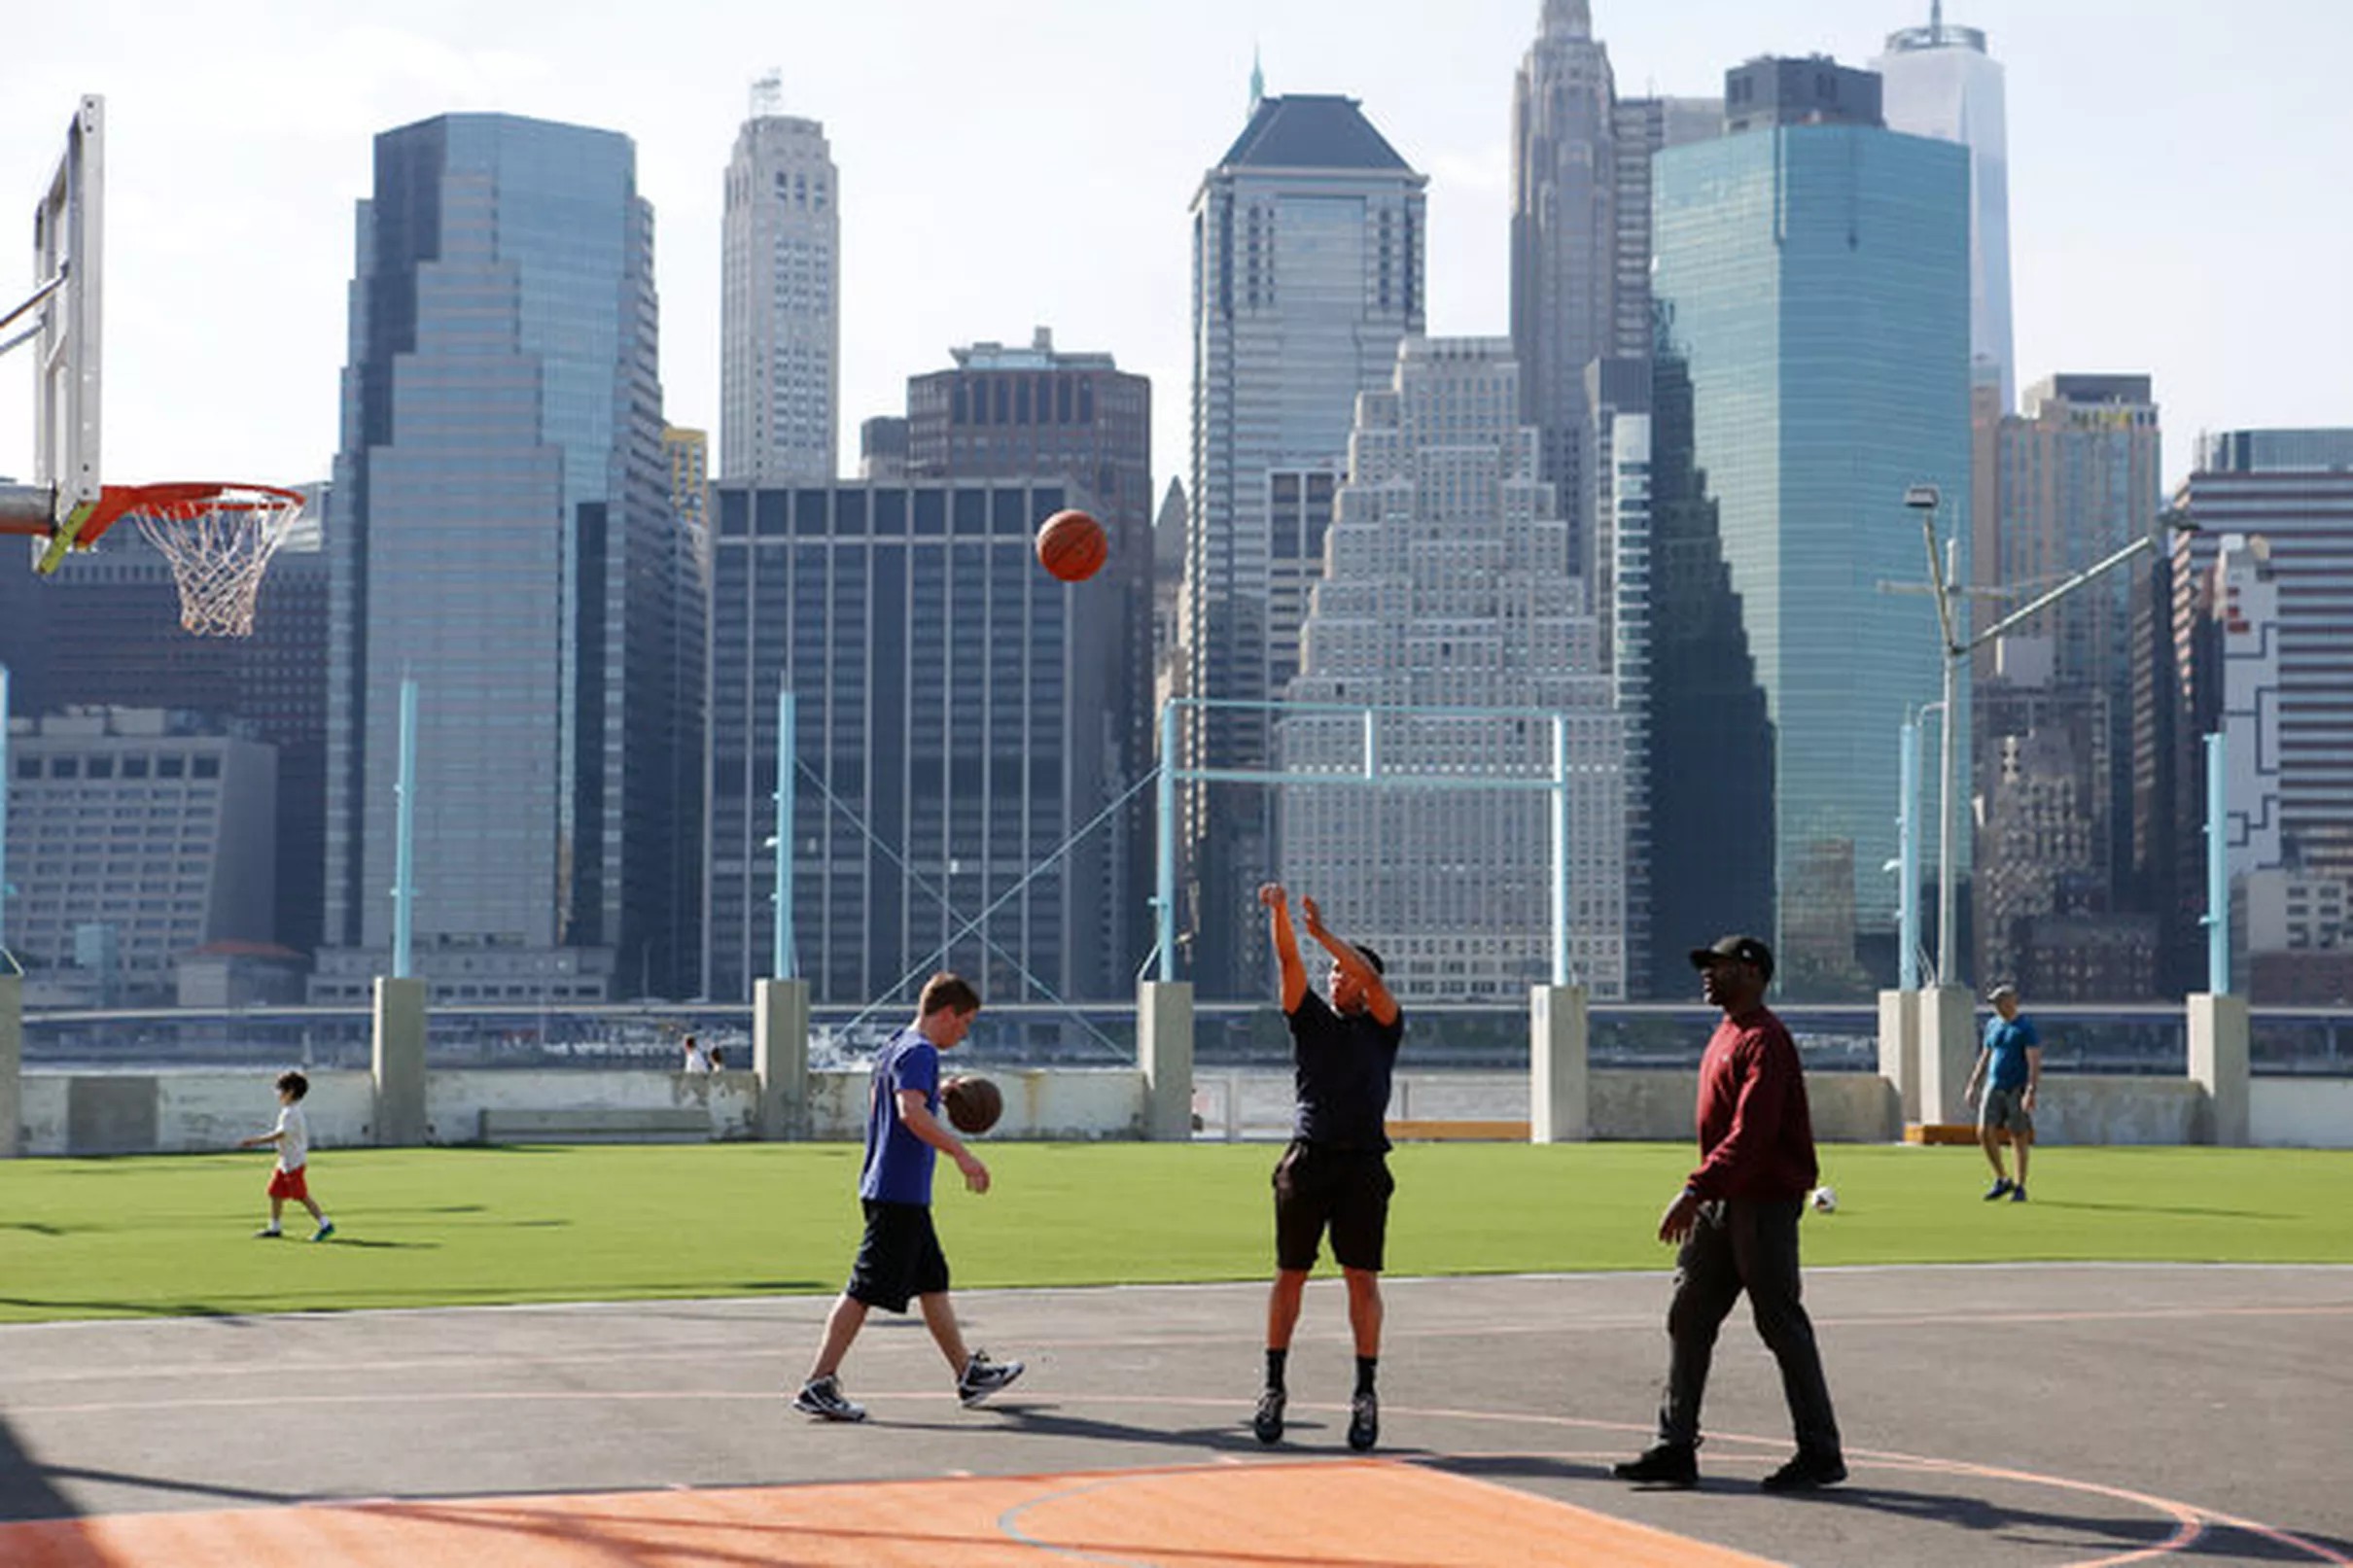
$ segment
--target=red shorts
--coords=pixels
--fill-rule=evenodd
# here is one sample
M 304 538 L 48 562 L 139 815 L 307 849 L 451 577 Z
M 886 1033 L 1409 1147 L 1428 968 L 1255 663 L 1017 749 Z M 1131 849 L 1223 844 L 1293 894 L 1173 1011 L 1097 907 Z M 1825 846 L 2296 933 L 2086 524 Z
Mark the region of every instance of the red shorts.
M 306 1203 L 309 1198 L 306 1182 L 306 1166 L 290 1170 L 280 1169 L 274 1170 L 266 1192 L 271 1200 L 291 1200 Z

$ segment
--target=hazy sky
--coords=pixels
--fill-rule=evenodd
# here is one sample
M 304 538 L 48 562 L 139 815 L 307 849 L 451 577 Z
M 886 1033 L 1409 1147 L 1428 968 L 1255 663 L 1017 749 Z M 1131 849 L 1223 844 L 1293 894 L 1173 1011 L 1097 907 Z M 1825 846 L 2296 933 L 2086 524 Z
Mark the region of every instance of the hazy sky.
M 1053 326 L 1064 348 L 1109 351 L 1155 382 L 1155 470 L 1183 473 L 1187 410 L 1187 202 L 1244 122 L 1252 45 L 1262 48 L 1269 90 L 1351 93 L 1413 165 L 1430 175 L 1429 331 L 1446 335 L 1506 331 L 1510 88 L 1540 0 L 674 0 L 663 6 L 600 1 L 82 0 L 10 9 L 0 133 L 1 294 L 13 305 L 29 284 L 28 219 L 81 92 L 107 94 L 106 469 L 109 479 L 305 479 L 326 474 L 335 446 L 355 200 L 368 193 L 374 132 L 449 110 L 501 110 L 618 129 L 636 139 L 640 190 L 654 205 L 668 417 L 717 431 L 720 180 L 753 77 L 781 66 L 788 112 L 823 120 L 841 172 L 844 262 L 842 449 L 854 468 L 858 420 L 903 409 L 904 377 L 946 365 L 949 346 Z M 2353 145 L 2353 3 L 2317 0 L 1951 0 L 1949 19 L 1985 28 L 2008 76 L 2018 378 L 2021 388 L 2054 370 L 2153 371 L 2164 415 L 2167 474 L 2182 472 L 2199 429 L 2353 423 L 2353 220 L 2345 163 Z M 1926 0 L 1594 0 L 1622 92 L 1714 93 L 1726 66 L 1753 54 L 1825 52 L 1862 65 L 1891 28 L 1925 20 Z M 0 471 L 30 472 L 28 350 L 0 361 Z

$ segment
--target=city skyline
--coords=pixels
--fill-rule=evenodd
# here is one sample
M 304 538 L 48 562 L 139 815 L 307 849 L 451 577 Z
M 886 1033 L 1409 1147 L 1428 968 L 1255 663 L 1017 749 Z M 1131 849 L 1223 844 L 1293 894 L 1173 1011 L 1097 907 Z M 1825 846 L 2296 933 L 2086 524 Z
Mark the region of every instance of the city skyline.
M 790 53 L 782 110 L 825 122 L 845 180 L 842 434 L 896 405 L 904 377 L 976 335 L 1014 339 L 1043 320 L 1171 388 L 1185 371 L 1182 266 L 1170 242 L 1207 157 L 1242 125 L 1252 39 L 1262 46 L 1270 90 L 1355 95 L 1431 184 L 1430 331 L 1498 333 L 1508 322 L 1510 76 L 1542 14 L 1535 0 L 1449 20 L 1457 65 L 1434 77 L 1405 33 L 1423 14 L 1399 0 L 1355 7 L 1215 3 L 1184 17 L 1105 17 L 1077 5 L 1039 3 L 1034 28 L 931 12 L 905 0 L 775 27 L 773 48 L 750 8 L 714 3 L 654 33 L 522 4 L 480 17 L 436 3 L 402 8 L 399 23 L 257 3 L 193 17 L 148 3 L 30 17 L 17 30 L 15 89 L 0 108 L 0 196 L 30 203 L 80 92 L 110 95 L 109 470 L 118 477 L 317 477 L 332 455 L 349 205 L 366 188 L 368 141 L 385 127 L 445 112 L 495 110 L 612 127 L 639 143 L 646 193 L 662 215 L 663 376 L 675 423 L 718 429 L 720 202 L 727 151 L 764 55 Z M 2019 384 L 2060 370 L 2147 371 L 2166 390 L 2172 483 L 2201 430 L 2343 423 L 2319 344 L 2353 339 L 2353 304 L 2326 279 L 2345 221 L 2303 194 L 2327 186 L 2326 152 L 2353 135 L 2353 112 L 2325 71 L 2353 40 L 2353 12 L 2286 0 L 2256 0 L 2228 31 L 2166 26 L 2145 6 L 2127 29 L 2078 9 L 1981 0 L 1948 9 L 1949 22 L 1983 29 L 2008 76 Z M 1712 94 L 1725 68 L 1756 53 L 1821 52 L 1867 61 L 1890 32 L 1925 20 L 1924 3 L 1692 0 L 1672 13 L 1598 0 L 1593 17 L 1626 93 Z M 1068 136 L 1020 102 L 1148 57 L 1118 88 L 1128 112 Z M 175 387 L 232 357 L 267 362 L 270 400 L 193 405 Z M 894 236 L 978 222 L 1001 240 L 937 268 Z M 226 207 L 255 223 L 269 243 L 219 249 L 202 241 Z M 2200 183 L 2197 229 L 2166 226 L 2190 175 L 2218 167 L 2232 178 Z M 1163 397 L 1155 436 L 1164 463 L 1183 446 L 1180 401 Z M 333 83 L 333 92 L 230 95 L 220 81 Z M 0 379 L 0 433 L 28 427 L 28 388 Z M 996 84 L 986 99 L 909 87 L 945 74 Z M 0 436 L 0 471 L 30 470 L 28 440 Z M 1083 199 L 1083 232 L 1061 216 Z

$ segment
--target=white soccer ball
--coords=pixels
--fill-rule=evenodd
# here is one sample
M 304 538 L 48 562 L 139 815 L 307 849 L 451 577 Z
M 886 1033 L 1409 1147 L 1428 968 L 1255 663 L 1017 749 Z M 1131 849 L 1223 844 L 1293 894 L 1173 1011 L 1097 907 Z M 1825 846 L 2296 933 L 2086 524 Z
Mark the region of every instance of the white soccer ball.
M 1839 1203 L 1835 1188 L 1825 1185 L 1814 1190 L 1811 1195 L 1811 1206 L 1817 1211 L 1825 1213 L 1834 1211 Z

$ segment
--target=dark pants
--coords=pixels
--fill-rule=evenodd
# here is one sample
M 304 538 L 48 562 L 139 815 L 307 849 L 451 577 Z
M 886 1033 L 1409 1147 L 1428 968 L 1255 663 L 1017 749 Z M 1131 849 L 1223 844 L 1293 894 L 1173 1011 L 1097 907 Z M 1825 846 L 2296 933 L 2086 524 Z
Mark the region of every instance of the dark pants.
M 1668 1327 L 1671 1344 L 1670 1369 L 1659 1414 L 1659 1442 L 1686 1447 L 1698 1444 L 1700 1413 L 1719 1328 L 1744 1289 L 1748 1295 L 1756 1328 L 1778 1364 L 1800 1449 L 1826 1454 L 1841 1453 L 1841 1444 L 1810 1321 L 1802 1305 L 1798 1232 L 1803 1199 L 1773 1202 L 1722 1201 L 1703 1204 L 1696 1227 L 1681 1245 Z

